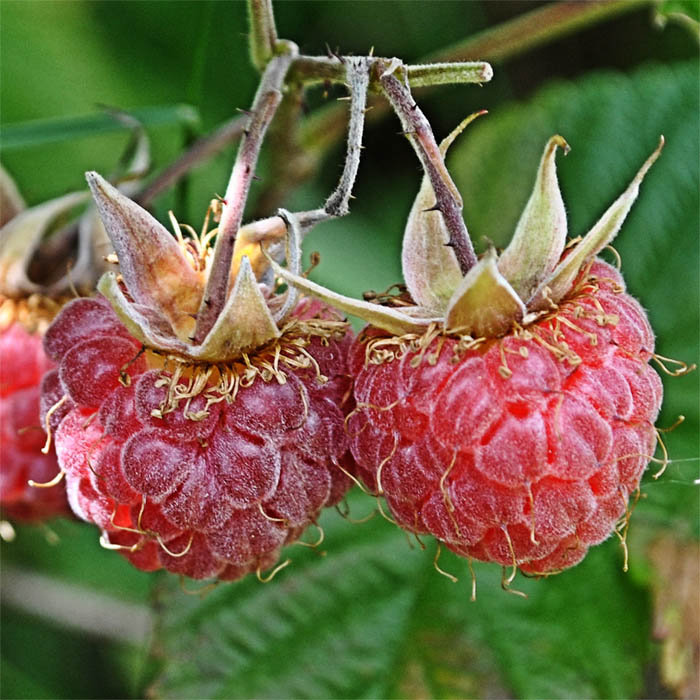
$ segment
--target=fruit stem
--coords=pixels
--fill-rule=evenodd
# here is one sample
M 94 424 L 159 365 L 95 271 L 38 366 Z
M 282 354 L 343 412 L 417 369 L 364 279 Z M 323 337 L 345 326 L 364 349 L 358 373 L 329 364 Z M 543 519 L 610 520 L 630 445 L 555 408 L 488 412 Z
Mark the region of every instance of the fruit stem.
M 449 245 L 453 248 L 463 276 L 476 264 L 477 260 L 461 211 L 462 207 L 461 197 L 444 164 L 444 160 L 429 123 L 413 98 L 407 85 L 399 80 L 394 74 L 398 70 L 403 70 L 403 66 L 398 66 L 392 62 L 382 74 L 380 80 L 386 95 L 401 121 L 404 132 L 415 150 L 436 195 L 435 209 L 441 213 L 450 236 Z
M 354 57 L 342 59 L 346 62 L 346 78 L 350 93 L 350 113 L 348 131 L 346 158 L 339 183 L 321 208 L 291 214 L 287 212 L 278 214 L 289 230 L 289 224 L 292 216 L 300 239 L 316 225 L 331 218 L 342 217 L 349 213 L 349 202 L 359 166 L 361 152 L 367 101 L 367 93 L 370 77 L 370 69 L 374 59 L 370 57 Z
M 224 198 L 222 215 L 217 236 L 212 263 L 198 315 L 195 333 L 195 343 L 201 343 L 213 326 L 225 303 L 229 285 L 230 271 L 236 235 L 241 224 L 244 207 L 265 133 L 282 98 L 282 89 L 287 72 L 298 51 L 296 45 L 291 42 L 285 42 L 286 52 L 271 58 L 264 71 L 251 108 L 250 118 L 241 143 Z
M 324 205 L 325 210 L 331 217 L 343 216 L 349 212 L 348 204 L 359 166 L 367 98 L 367 91 L 369 83 L 369 60 L 364 58 L 347 58 L 347 78 L 351 94 L 351 107 L 348 131 L 346 161 L 339 183 L 335 191 L 329 196 Z
M 247 0 L 250 30 L 249 40 L 251 60 L 256 68 L 262 72 L 272 57 L 275 55 L 278 41 L 273 9 L 271 0 Z

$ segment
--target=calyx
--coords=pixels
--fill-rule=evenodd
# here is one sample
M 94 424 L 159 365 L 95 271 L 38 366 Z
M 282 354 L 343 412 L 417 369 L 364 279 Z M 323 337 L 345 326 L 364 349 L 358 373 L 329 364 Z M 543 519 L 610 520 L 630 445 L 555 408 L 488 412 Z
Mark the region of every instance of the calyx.
M 450 243 L 451 239 L 441 212 L 434 206 L 436 199 L 429 177 L 425 177 L 410 213 L 404 235 L 402 262 L 404 280 L 415 305 L 393 308 L 348 298 L 326 289 L 272 262 L 275 273 L 301 290 L 392 334 L 416 333 L 435 323 L 444 333 L 478 338 L 503 336 L 517 324 L 526 325 L 557 305 L 571 290 L 582 268 L 614 239 L 637 197 L 642 179 L 660 154 L 664 144 L 663 135 L 657 147 L 644 163 L 625 191 L 614 201 L 588 233 L 567 247 L 567 226 L 565 209 L 556 174 L 555 155 L 558 147 L 568 154 L 569 146 L 561 136 L 555 134 L 546 144 L 531 195 L 521 216 L 510 244 L 499 257 L 494 249 L 490 249 L 468 270 L 461 269 Z M 440 158 L 444 156 L 453 139 L 476 114 L 464 121 L 440 146 Z

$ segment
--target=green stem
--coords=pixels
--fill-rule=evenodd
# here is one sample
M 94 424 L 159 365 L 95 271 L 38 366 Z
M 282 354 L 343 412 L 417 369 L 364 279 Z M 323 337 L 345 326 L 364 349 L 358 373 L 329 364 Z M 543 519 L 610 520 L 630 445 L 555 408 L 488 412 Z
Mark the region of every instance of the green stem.
M 651 4 L 652 0 L 588 0 L 584 2 L 556 2 L 521 15 L 510 21 L 484 31 L 465 40 L 419 60 L 419 64 L 432 61 L 468 60 L 475 57 L 494 62 L 502 62 L 537 46 L 541 46 L 586 27 L 594 25 L 643 6 Z M 344 131 L 345 110 L 342 106 L 333 104 L 319 110 L 302 125 L 302 142 L 319 162 L 324 151 L 331 147 L 341 138 Z M 383 101 L 374 103 L 370 117 L 376 121 L 387 115 L 390 111 L 388 104 Z M 336 74 L 332 66 L 326 65 L 326 77 L 332 79 Z M 311 70 L 311 65 L 296 64 L 291 70 Z
M 429 56 L 426 61 L 444 61 L 469 60 L 477 57 L 481 60 L 501 62 L 538 46 L 543 45 L 584 28 L 615 17 L 643 6 L 651 4 L 651 0 L 588 0 L 584 2 L 571 0 L 549 4 L 479 33 Z
M 251 59 L 254 65 L 259 71 L 263 70 L 276 51 L 278 39 L 271 0 L 248 0 L 248 6 L 250 33 L 249 38 Z

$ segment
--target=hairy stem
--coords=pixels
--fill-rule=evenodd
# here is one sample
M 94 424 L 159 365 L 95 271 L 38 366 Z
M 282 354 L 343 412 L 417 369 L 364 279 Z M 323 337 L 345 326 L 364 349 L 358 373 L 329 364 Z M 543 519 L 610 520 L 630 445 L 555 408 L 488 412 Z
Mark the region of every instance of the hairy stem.
M 404 131 L 416 152 L 435 193 L 436 199 L 435 209 L 441 213 L 450 237 L 448 245 L 452 246 L 463 275 L 476 264 L 477 260 L 462 214 L 462 200 L 444 164 L 444 160 L 427 119 L 413 99 L 409 89 L 394 74 L 393 65 L 380 76 L 380 81 L 391 104 L 401 121 Z
M 591 0 L 586 2 L 572 1 L 551 3 L 496 26 L 423 58 L 418 65 L 407 68 L 414 76 L 408 81 L 411 87 L 437 84 L 434 75 L 430 76 L 430 80 L 423 83 L 422 64 L 432 61 L 441 62 L 478 58 L 499 63 L 535 47 L 547 44 L 567 35 L 646 5 L 650 4 L 653 0 Z M 344 110 L 338 105 L 330 105 L 320 110 L 303 128 L 303 139 L 308 146 L 315 149 L 315 156 L 320 160 L 323 151 L 333 146 L 333 134 L 339 134 L 344 120 Z M 384 101 L 373 107 L 372 118 L 379 119 L 389 112 L 388 106 Z M 330 65 L 322 67 L 324 75 L 319 75 L 319 83 L 325 79 L 334 79 L 336 67 Z M 311 64 L 300 62 L 295 65 L 293 71 L 313 73 Z
M 195 343 L 201 343 L 213 326 L 225 303 L 236 235 L 241 223 L 246 200 L 265 133 L 282 98 L 282 89 L 287 72 L 297 53 L 297 46 L 290 42 L 286 42 L 287 52 L 273 57 L 267 64 L 251 108 L 250 119 L 238 152 L 226 192 L 209 276 L 198 315 L 195 333 Z
M 255 67 L 262 72 L 276 51 L 278 40 L 272 5 L 272 0 L 247 0 L 250 30 L 249 41 L 251 59 Z
M 480 61 L 474 62 L 451 62 L 425 63 L 413 66 L 406 66 L 409 85 L 415 87 L 434 84 L 477 83 L 489 82 L 493 74 L 490 64 Z M 328 82 L 345 82 L 345 65 L 349 57 L 331 56 L 300 56 L 295 62 L 290 74 L 290 79 L 307 85 Z M 373 76 L 370 82 L 370 89 L 378 91 L 382 88 L 377 78 Z M 373 63 L 387 63 L 387 58 L 366 58 Z
M 367 99 L 367 92 L 370 76 L 369 63 L 366 59 L 356 58 L 347 58 L 346 62 L 347 66 L 347 79 L 351 92 L 351 105 L 345 165 L 337 189 L 327 198 L 324 208 L 331 216 L 343 216 L 349 212 L 348 204 L 359 167 Z

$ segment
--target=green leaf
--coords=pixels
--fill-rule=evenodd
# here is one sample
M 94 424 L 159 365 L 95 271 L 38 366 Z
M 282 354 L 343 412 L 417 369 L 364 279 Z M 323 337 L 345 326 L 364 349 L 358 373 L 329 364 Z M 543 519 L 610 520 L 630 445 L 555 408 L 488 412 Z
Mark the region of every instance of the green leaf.
M 479 636 L 497 656 L 504 676 L 519 698 L 567 698 L 571 697 L 610 698 L 636 697 L 641 689 L 643 671 L 649 651 L 648 640 L 650 624 L 646 610 L 648 604 L 647 593 L 622 571 L 619 546 L 611 540 L 592 550 L 582 564 L 570 571 L 544 580 L 516 580 L 513 585 L 530 596 L 527 601 L 503 593 L 497 586 L 497 574 L 490 566 L 479 582 L 476 616 Z
M 628 290 L 647 310 L 657 337 L 657 353 L 689 363 L 698 361 L 700 336 L 698 264 L 700 220 L 698 159 L 700 123 L 697 107 L 699 96 L 696 61 L 643 68 L 628 76 L 615 73 L 598 74 L 545 88 L 527 103 L 512 105 L 479 121 L 455 148 L 452 161 L 455 181 L 465 196 L 465 220 L 475 238 L 486 236 L 498 246 L 506 246 L 530 191 L 532 172 L 538 163 L 540 144 L 553 132 L 561 133 L 571 146 L 571 154 L 559 163 L 558 173 L 572 237 L 586 232 L 628 183 L 663 133 L 667 146 L 646 179 L 638 199 L 614 243 L 621 256 Z M 700 512 L 694 479 L 698 470 L 698 372 L 681 378 L 664 375 L 665 400 L 658 426 L 669 427 L 683 414 L 686 422 L 664 437 L 672 461 L 658 482 L 647 476 L 643 486 L 644 498 L 635 511 L 634 519 L 648 520 L 700 536 Z M 658 471 L 658 465 L 652 464 L 649 473 Z
M 461 578 L 457 584 L 438 574 L 433 565 L 435 545 L 428 542 L 428 551 L 411 550 L 403 533 L 380 518 L 361 525 L 344 524 L 335 513 L 327 513 L 321 521 L 326 533 L 323 553 L 293 547 L 286 552 L 294 562 L 267 585 L 250 578 L 236 584 L 224 584 L 201 597 L 185 594 L 174 576 L 165 579 L 158 606 L 163 611 L 158 646 L 166 659 L 164 671 L 150 692 L 157 697 L 260 698 L 395 698 L 508 697 L 515 691 L 515 697 L 633 697 L 639 690 L 648 653 L 646 593 L 622 572 L 621 548 L 613 539 L 590 554 L 584 564 L 557 577 L 539 580 L 518 578 L 513 585 L 529 594 L 527 601 L 500 589 L 501 568 L 476 564 L 477 602 L 469 602 L 471 583 L 466 561 L 444 551 L 439 566 Z M 355 517 L 367 508 L 367 498 L 355 493 L 350 499 Z
M 100 134 L 128 131 L 130 127 L 107 113 L 91 114 L 91 115 L 34 120 L 26 122 L 4 125 L 2 129 L 2 150 L 6 151 L 49 144 L 64 141 L 72 141 Z M 196 108 L 185 104 L 178 104 L 135 109 L 129 113 L 145 127 L 179 124 L 195 127 L 199 125 L 199 116 Z

